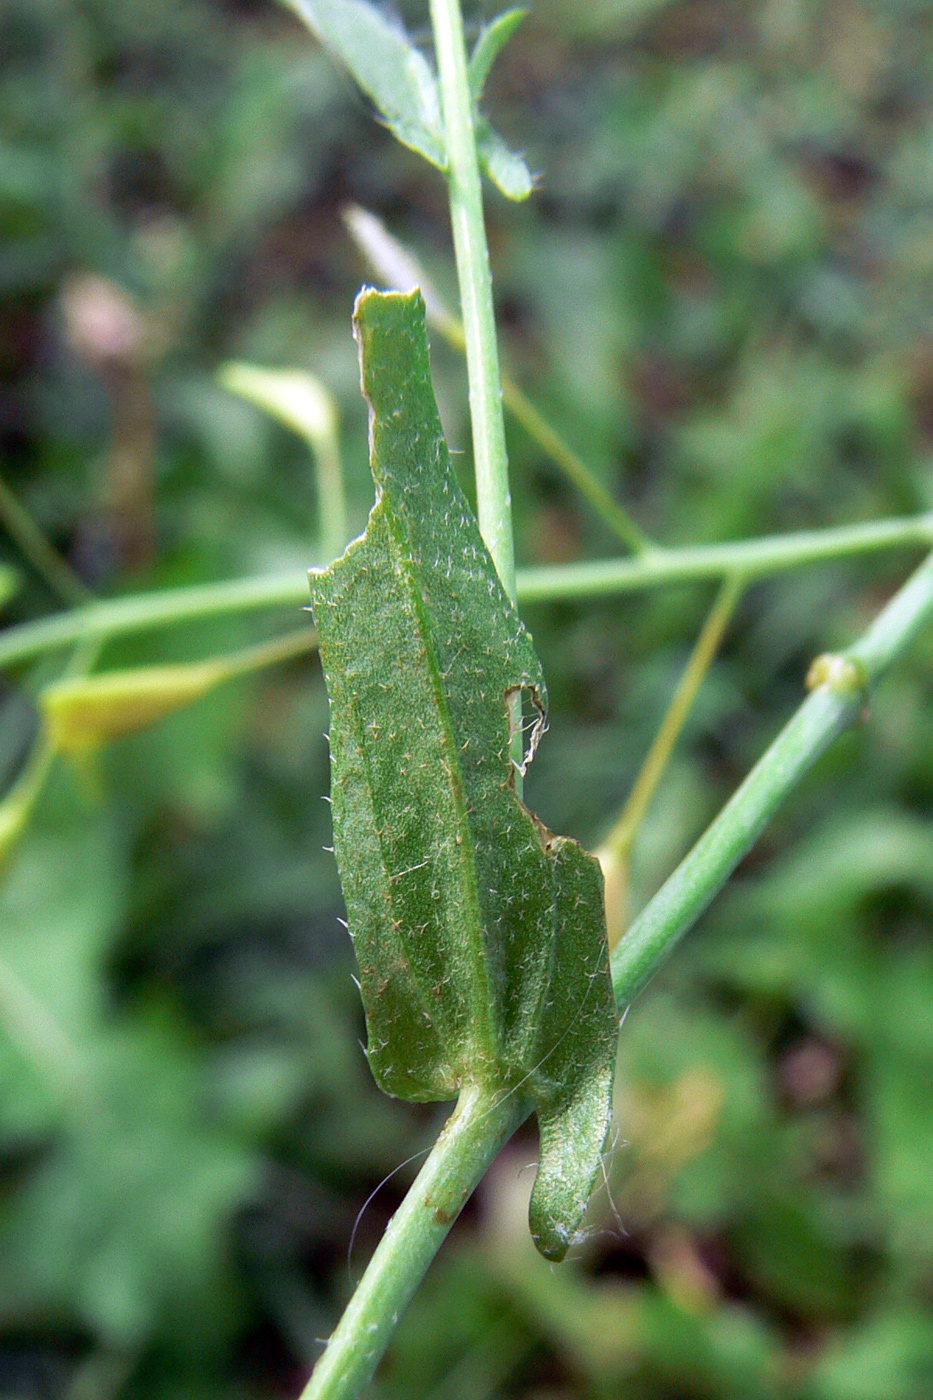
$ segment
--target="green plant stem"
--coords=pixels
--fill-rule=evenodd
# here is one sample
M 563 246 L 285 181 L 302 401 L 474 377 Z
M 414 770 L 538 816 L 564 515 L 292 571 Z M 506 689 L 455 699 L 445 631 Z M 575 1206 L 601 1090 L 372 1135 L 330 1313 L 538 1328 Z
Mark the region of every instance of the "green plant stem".
M 647 555 L 656 548 L 624 508 L 618 504 L 590 469 L 548 422 L 520 387 L 505 374 L 503 380 L 503 401 L 514 417 L 585 497 L 598 515 L 635 555 Z
M 431 0 L 430 8 L 440 83 L 448 158 L 447 174 L 453 235 L 465 332 L 479 527 L 507 593 L 515 600 L 516 588 L 511 509 L 499 363 L 490 269 L 484 219 L 480 173 L 477 157 L 467 59 L 459 0 Z
M 45 619 L 8 628 L 0 634 L 0 666 L 18 663 L 66 646 L 83 637 L 104 640 L 148 630 L 156 630 L 226 615 L 235 615 L 284 608 L 296 609 L 307 606 L 308 594 L 307 577 L 302 571 L 157 591 L 92 603 Z
M 4 480 L 0 476 L 0 519 L 26 559 L 30 562 L 49 587 L 67 606 L 78 606 L 90 600 L 91 592 L 49 542 L 42 531 L 12 492 Z
M 504 405 L 523 428 L 589 502 L 597 515 L 634 553 L 643 553 L 655 547 L 630 515 L 608 492 L 593 472 L 542 414 L 515 381 L 503 370 L 502 377 L 502 396 Z M 466 339 L 463 326 L 448 308 L 413 255 L 392 236 L 377 217 L 355 205 L 344 211 L 344 219 L 352 235 L 377 274 L 389 285 L 401 290 L 420 284 L 429 322 L 460 354 L 466 351 Z
M 721 643 L 723 636 L 743 591 L 744 580 L 732 576 L 722 585 L 620 816 L 597 853 L 604 870 L 610 947 L 614 947 L 623 934 L 628 921 L 629 868 L 633 844 L 662 777 L 667 768 L 684 725 Z
M 671 756 L 678 737 L 721 642 L 725 630 L 741 595 L 743 585 L 740 579 L 730 579 L 723 585 L 707 619 L 619 820 L 604 843 L 615 852 L 628 851 Z
M 672 584 L 743 574 L 748 582 L 809 564 L 898 547 L 933 545 L 933 513 L 909 518 L 883 520 L 852 526 L 783 534 L 721 544 L 675 548 L 658 547 L 639 557 L 523 569 L 518 576 L 519 602 L 526 603 L 610 596 L 665 584 Z
M 612 957 L 613 984 L 620 1013 L 631 1002 L 715 896 L 788 794 L 840 731 L 864 713 L 867 686 L 879 679 L 933 615 L 933 557 L 932 553 L 881 613 L 862 639 L 843 654 L 836 679 L 818 686 L 795 714 L 703 837 L 637 919 Z M 527 1105 L 513 1096 L 487 1108 L 476 1090 L 463 1093 L 455 1112 L 393 1220 L 300 1400 L 353 1400 L 372 1376 L 402 1312 L 447 1234 L 450 1224 L 500 1149 L 527 1114 Z
M 640 591 L 652 587 L 717 579 L 741 572 L 747 583 L 804 566 L 893 549 L 929 546 L 933 541 L 933 514 L 839 528 L 766 537 L 725 544 L 677 549 L 656 548 L 638 558 L 520 570 L 517 579 L 520 604 Z M 0 668 L 21 663 L 84 638 L 106 639 L 228 615 L 306 606 L 308 596 L 306 575 L 297 572 L 240 579 L 99 601 L 42 620 L 11 626 L 0 633 Z
M 612 954 L 612 974 L 617 1003 L 622 1009 L 639 993 L 669 955 L 685 932 L 695 923 L 741 861 L 781 804 L 835 737 L 864 713 L 868 686 L 875 683 L 933 615 L 933 553 L 892 599 L 858 643 L 841 654 L 841 671 L 851 673 L 848 680 L 818 684 L 691 851 L 642 912 Z M 858 675 L 859 683 L 853 685 L 851 675 Z
M 307 654 L 318 649 L 318 639 L 316 633 L 309 625 L 274 639 L 234 652 L 208 659 L 207 665 L 213 660 L 225 669 L 224 679 L 232 679 L 271 667 Z
M 513 1095 L 491 1100 L 477 1086 L 464 1087 L 455 1109 L 412 1186 L 392 1220 L 302 1395 L 300 1400 L 344 1400 L 358 1395 L 372 1376 L 390 1340 L 399 1319 L 462 1208 L 498 1152 L 527 1114 L 527 1102 Z

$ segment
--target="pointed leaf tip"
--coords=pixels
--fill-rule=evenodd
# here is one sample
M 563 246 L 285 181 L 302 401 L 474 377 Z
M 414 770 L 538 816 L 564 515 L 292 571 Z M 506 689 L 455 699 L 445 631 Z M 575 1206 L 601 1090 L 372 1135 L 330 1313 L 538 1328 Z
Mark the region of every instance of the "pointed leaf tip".
M 482 95 L 488 76 L 495 61 L 516 30 L 528 14 L 528 10 L 524 8 L 513 8 L 501 14 L 482 30 L 469 60 L 468 71 L 469 82 L 474 102 L 478 102 Z
M 511 150 L 502 139 L 489 125 L 484 118 L 478 117 L 477 122 L 477 149 L 481 168 L 502 194 L 513 201 L 520 202 L 528 198 L 534 190 L 534 180 L 523 157 Z
M 392 23 L 368 0 L 282 0 L 347 69 L 376 106 L 397 138 L 404 144 L 424 155 L 433 165 L 446 170 L 447 160 L 437 80 L 428 60 L 408 40 L 400 26 Z

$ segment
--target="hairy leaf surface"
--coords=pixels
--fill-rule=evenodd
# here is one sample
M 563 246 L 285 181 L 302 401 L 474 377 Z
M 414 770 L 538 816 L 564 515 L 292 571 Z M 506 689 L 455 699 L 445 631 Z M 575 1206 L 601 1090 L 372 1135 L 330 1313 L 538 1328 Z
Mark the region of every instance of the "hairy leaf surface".
M 516 796 L 510 748 L 510 698 L 522 690 L 543 718 L 546 688 L 530 637 L 507 597 L 450 465 L 433 395 L 421 294 L 363 292 L 357 302 L 355 325 L 361 351 L 363 388 L 371 407 L 371 460 L 378 496 L 366 530 L 329 569 L 311 574 L 312 598 L 331 703 L 332 792 L 335 847 L 360 969 L 372 1070 L 385 1091 L 410 1100 L 450 1099 L 468 1081 L 498 1092 L 517 1091 L 535 1101 L 541 1129 L 541 1163 L 531 1205 L 532 1230 L 543 1253 L 560 1259 L 574 1235 L 592 1185 L 609 1121 L 617 1022 L 609 979 L 600 867 L 577 843 L 550 834 Z

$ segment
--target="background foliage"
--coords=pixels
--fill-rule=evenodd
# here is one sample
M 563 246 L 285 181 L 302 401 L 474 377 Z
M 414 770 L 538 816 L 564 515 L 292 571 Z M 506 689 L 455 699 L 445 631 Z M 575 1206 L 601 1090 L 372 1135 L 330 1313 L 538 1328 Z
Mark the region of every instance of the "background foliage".
M 0 1083 L 0 1393 L 14 1397 L 294 1396 L 415 1163 L 398 1172 L 365 1211 L 346 1259 L 359 1205 L 386 1174 L 433 1139 L 439 1116 L 380 1097 L 360 1053 L 361 1020 L 329 843 L 325 698 L 317 663 L 300 662 L 232 687 L 104 754 L 95 772 L 60 766 L 0 891 Z M 577 1262 L 554 1270 L 534 1255 L 523 1221 L 535 1141 L 523 1136 L 499 1163 L 414 1305 L 373 1391 L 382 1400 L 578 1397 L 909 1400 L 933 1390 L 933 951 L 933 639 L 928 634 L 882 690 L 868 726 L 836 746 L 624 1027 L 615 1145 Z M 540 190 L 520 208 L 490 194 L 489 220 L 505 357 L 513 372 L 647 529 L 665 542 L 709 540 L 932 508 L 933 24 L 922 0 L 540 0 L 491 80 L 490 108 L 540 176 Z M 285 12 L 257 0 L 8 0 L 0 68 L 0 419 L 4 475 L 91 589 L 107 593 L 307 565 L 315 551 L 315 494 L 305 448 L 217 385 L 215 369 L 230 357 L 314 369 L 340 399 L 354 528 L 361 528 L 372 497 L 349 307 L 365 272 L 339 218 L 349 199 L 378 211 L 452 289 L 442 181 L 371 122 L 362 101 Z M 552 695 L 552 728 L 530 774 L 527 798 L 551 826 L 595 845 L 627 792 L 709 600 L 704 589 L 676 589 L 595 606 L 528 609 Z M 907 566 L 895 560 L 826 567 L 756 587 L 745 600 L 635 852 L 638 902 L 657 885 L 797 701 L 809 657 L 854 635 Z M 517 429 L 511 439 L 520 558 L 555 561 L 615 552 L 615 542 Z M 206 624 L 109 646 L 102 664 L 197 657 L 271 633 L 273 619 Z M 0 702 L 0 770 L 12 778 L 36 731 L 31 695 L 55 673 L 51 662 L 9 679 Z M 451 444 L 467 443 L 463 366 L 440 345 L 435 368 Z M 26 581 L 7 618 L 37 616 L 59 605 L 3 541 Z M 415 34 L 426 32 L 425 6 L 401 7 Z M 25 1038 L 14 991 L 34 997 Z

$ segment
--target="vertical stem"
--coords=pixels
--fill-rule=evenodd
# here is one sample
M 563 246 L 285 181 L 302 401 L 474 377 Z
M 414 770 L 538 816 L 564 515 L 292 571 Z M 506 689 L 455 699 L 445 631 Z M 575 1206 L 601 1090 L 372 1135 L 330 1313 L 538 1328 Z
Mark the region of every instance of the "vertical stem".
M 480 530 L 509 597 L 516 598 L 514 550 L 500 376 L 490 270 L 463 29 L 459 0 L 431 0 L 430 6 L 441 89 L 449 166 L 448 175 L 452 225 L 464 324 Z

